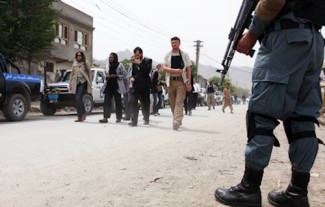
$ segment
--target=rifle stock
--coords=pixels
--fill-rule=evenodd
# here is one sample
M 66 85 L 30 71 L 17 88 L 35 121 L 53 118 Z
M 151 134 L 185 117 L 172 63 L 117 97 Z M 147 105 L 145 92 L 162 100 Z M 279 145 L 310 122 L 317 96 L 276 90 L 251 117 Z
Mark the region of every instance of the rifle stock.
M 225 77 L 228 71 L 234 56 L 238 42 L 242 36 L 245 29 L 249 29 L 248 28 L 252 20 L 252 14 L 259 0 L 243 0 L 237 18 L 235 22 L 234 27 L 232 27 L 228 36 L 229 42 L 227 46 L 225 54 L 223 59 L 221 63 L 223 67 L 223 69 L 219 69 L 216 71 L 221 73 L 221 77 L 220 84 L 218 85 L 222 85 Z M 253 49 L 250 54 L 251 58 L 253 56 L 255 51 Z

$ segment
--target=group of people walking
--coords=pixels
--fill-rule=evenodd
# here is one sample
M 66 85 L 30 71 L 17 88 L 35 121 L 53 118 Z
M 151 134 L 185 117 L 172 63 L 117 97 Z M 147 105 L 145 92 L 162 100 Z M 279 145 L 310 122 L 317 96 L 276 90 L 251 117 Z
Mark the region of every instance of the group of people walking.
M 182 124 L 184 100 L 186 100 L 186 93 L 192 90 L 193 81 L 191 77 L 191 61 L 188 54 L 180 49 L 181 40 L 177 37 L 172 37 L 171 42 L 172 50 L 165 56 L 164 63 L 158 64 L 155 70 L 152 71 L 152 59 L 143 56 L 143 51 L 140 47 L 136 47 L 133 51 L 134 55 L 131 58 L 131 65 L 127 73 L 122 63 L 118 62 L 118 57 L 116 53 L 111 53 L 108 58 L 109 62 L 105 70 L 106 79 L 104 85 L 101 90 L 104 94 L 104 106 L 103 119 L 98 120 L 101 123 L 107 123 L 111 116 L 112 106 L 112 100 L 115 100 L 116 112 L 116 123 L 121 122 L 122 119 L 132 121 L 128 124 L 132 127 L 138 126 L 139 102 L 141 103 L 141 110 L 143 115 L 144 125 L 149 125 L 149 114 L 157 115 L 162 101 L 162 89 L 163 85 L 167 85 L 168 91 L 169 102 L 173 115 L 172 128 L 177 131 Z M 77 52 L 72 68 L 72 73 L 70 81 L 70 86 L 71 92 L 76 94 L 76 105 L 78 117 L 77 122 L 83 122 L 86 118 L 86 113 L 82 98 L 84 93 L 91 93 L 92 81 L 90 65 L 83 52 Z M 122 95 L 124 95 L 125 100 L 125 117 L 122 116 L 123 107 L 122 106 Z M 161 71 L 166 71 L 166 80 L 161 80 Z M 150 114 L 150 94 L 152 95 L 153 99 L 152 109 Z
M 124 66 L 118 59 L 118 55 L 112 51 L 108 58 L 108 63 L 105 69 L 105 82 L 101 90 L 104 96 L 103 118 L 98 121 L 106 124 L 111 117 L 113 106 L 115 104 L 116 114 L 116 123 L 120 123 L 122 119 L 132 121 L 128 124 L 133 127 L 138 126 L 139 102 L 141 102 L 141 109 L 144 119 L 144 125 L 149 125 L 149 115 L 158 115 L 158 112 L 161 107 L 163 99 L 163 86 L 166 85 L 168 93 L 170 107 L 173 113 L 172 129 L 177 130 L 182 124 L 182 120 L 184 115 L 183 106 L 186 114 L 191 115 L 196 106 L 196 100 L 199 90 L 198 88 L 199 84 L 193 80 L 191 72 L 191 62 L 188 54 L 180 50 L 180 39 L 174 36 L 171 40 L 172 50 L 165 56 L 165 62 L 159 64 L 152 71 L 152 60 L 143 56 L 143 51 L 140 47 L 136 47 L 133 51 L 134 55 L 131 58 L 131 66 L 126 70 Z M 90 65 L 83 52 L 77 52 L 75 58 L 72 68 L 72 73 L 70 83 L 70 88 L 71 92 L 76 94 L 76 105 L 78 117 L 77 122 L 83 122 L 86 118 L 86 113 L 82 98 L 84 93 L 91 93 L 92 79 Z M 213 84 L 209 81 L 207 87 L 207 100 L 208 110 L 215 107 L 214 95 L 215 91 Z M 230 96 L 230 92 L 229 85 L 227 85 L 224 92 L 225 100 L 222 110 L 224 113 L 224 108 L 228 106 L 232 109 L 231 102 L 227 101 Z M 166 80 L 161 80 L 161 72 L 166 70 Z M 122 103 L 122 94 L 124 98 L 124 103 Z M 123 115 L 123 104 L 124 106 L 124 118 Z M 113 99 L 115 103 L 112 103 Z

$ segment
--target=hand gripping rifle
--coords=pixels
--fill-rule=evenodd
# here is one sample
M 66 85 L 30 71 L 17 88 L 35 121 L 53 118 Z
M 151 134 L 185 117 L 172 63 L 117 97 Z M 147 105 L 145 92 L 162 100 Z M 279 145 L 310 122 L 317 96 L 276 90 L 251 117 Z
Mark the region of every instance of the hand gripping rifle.
M 256 6 L 259 1 L 260 0 L 243 0 L 242 3 L 241 7 L 236 20 L 235 24 L 233 28 L 232 27 L 228 36 L 229 42 L 223 59 L 222 62 L 223 69 L 217 69 L 216 71 L 221 73 L 221 80 L 219 85 L 223 85 L 222 84 L 227 73 L 235 53 L 238 42 L 242 36 L 245 29 L 249 29 L 248 28 L 252 20 L 252 13 L 255 9 Z M 251 58 L 254 54 L 254 50 L 253 49 L 250 54 Z

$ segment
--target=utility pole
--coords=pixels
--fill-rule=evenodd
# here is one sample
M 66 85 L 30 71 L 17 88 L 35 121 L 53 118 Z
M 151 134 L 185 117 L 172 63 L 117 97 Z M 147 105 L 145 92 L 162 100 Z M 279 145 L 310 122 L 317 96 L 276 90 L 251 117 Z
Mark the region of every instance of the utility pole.
M 198 78 L 199 64 L 199 59 L 200 51 L 200 47 L 204 47 L 200 44 L 204 42 L 203 41 L 197 40 L 198 41 L 193 41 L 197 44 L 193 46 L 196 47 L 196 65 L 197 69 L 196 74 L 196 79 L 198 82 Z

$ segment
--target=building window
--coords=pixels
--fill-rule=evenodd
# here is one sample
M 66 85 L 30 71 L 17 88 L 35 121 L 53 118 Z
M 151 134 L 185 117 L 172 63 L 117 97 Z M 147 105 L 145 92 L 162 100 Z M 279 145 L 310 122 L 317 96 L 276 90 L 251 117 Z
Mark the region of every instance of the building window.
M 68 26 L 59 22 L 56 25 L 56 38 L 54 40 L 55 43 L 63 45 L 68 45 L 68 41 L 69 33 Z
M 54 64 L 52 63 L 46 62 L 46 71 L 49 72 L 54 72 Z
M 79 30 L 75 30 L 74 35 L 74 47 L 75 49 L 79 49 L 83 51 L 86 51 L 88 47 L 89 39 L 89 35 L 86 33 Z

